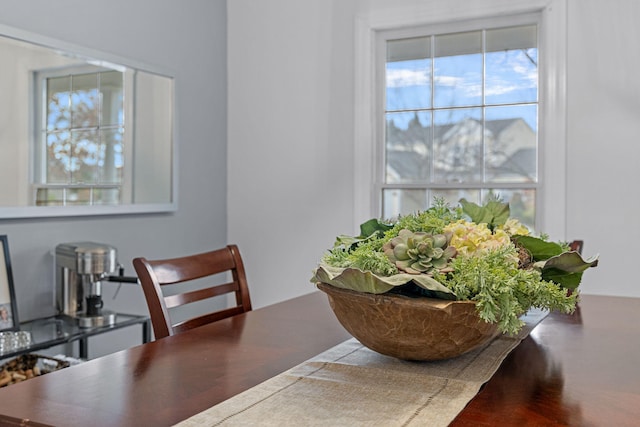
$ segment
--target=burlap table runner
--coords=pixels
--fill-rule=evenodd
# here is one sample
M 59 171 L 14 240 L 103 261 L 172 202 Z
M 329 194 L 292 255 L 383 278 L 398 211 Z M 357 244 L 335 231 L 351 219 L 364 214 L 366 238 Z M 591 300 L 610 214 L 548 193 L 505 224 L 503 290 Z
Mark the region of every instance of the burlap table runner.
M 411 426 L 447 426 L 477 393 L 482 385 L 490 379 L 505 358 L 549 312 L 533 309 L 524 318 L 526 325 L 517 337 L 499 336 L 484 347 L 456 358 L 433 362 L 409 362 L 381 355 L 366 348 L 353 338 L 291 369 L 178 424 L 179 427 L 211 426 Z

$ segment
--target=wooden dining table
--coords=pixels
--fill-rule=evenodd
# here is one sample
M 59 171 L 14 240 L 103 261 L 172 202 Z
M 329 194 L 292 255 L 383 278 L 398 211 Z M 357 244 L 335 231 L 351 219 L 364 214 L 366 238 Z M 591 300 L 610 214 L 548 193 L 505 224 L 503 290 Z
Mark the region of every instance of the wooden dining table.
M 324 293 L 312 293 L 96 359 L 0 389 L 0 426 L 169 426 L 180 422 L 268 379 L 350 338 L 335 318 Z M 572 315 L 551 313 L 511 352 L 494 375 L 450 425 L 457 426 L 640 426 L 640 298 L 629 298 L 583 295 L 577 311 Z

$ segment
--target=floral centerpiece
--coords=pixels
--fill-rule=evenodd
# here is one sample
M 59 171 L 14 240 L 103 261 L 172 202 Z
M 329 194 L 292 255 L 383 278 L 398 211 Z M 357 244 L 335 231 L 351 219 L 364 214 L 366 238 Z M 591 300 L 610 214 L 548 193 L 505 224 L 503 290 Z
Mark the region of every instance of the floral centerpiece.
M 509 205 L 495 198 L 480 206 L 462 199 L 458 207 L 452 207 L 442 199 L 435 199 L 433 207 L 425 211 L 399 217 L 393 221 L 370 220 L 361 225 L 359 236 L 338 236 L 333 247 L 326 252 L 313 273 L 312 282 L 321 283 L 361 293 L 381 295 L 402 295 L 406 297 L 474 302 L 477 314 L 483 322 L 496 325 L 500 333 L 516 334 L 524 324 L 520 316 L 533 307 L 570 313 L 575 309 L 578 296 L 577 288 L 586 269 L 597 266 L 597 257 L 586 260 L 566 243 L 549 241 L 547 236 L 536 236 L 524 225 L 510 216 Z

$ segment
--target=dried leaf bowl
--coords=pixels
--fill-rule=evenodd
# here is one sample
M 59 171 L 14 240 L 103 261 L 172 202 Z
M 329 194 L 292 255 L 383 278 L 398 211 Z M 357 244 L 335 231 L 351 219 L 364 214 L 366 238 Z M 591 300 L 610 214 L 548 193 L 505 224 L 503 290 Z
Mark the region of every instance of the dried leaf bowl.
M 482 320 L 477 313 L 475 301 L 455 301 L 427 298 L 413 298 L 396 294 L 373 294 L 343 289 L 324 283 L 318 283 L 317 287 L 328 295 L 330 305 L 338 320 L 346 330 L 368 348 L 379 353 L 401 359 L 419 361 L 440 360 L 458 356 L 480 347 L 498 335 L 499 331 L 496 324 L 490 324 Z

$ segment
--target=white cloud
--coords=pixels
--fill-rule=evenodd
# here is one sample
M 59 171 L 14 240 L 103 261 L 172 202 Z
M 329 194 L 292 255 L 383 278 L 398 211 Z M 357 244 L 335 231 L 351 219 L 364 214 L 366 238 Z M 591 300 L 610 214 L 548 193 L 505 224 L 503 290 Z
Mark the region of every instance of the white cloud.
M 485 95 L 490 96 L 501 95 L 511 93 L 521 88 L 515 85 L 511 82 L 498 78 L 493 78 L 489 80 L 487 86 L 485 89 Z
M 451 76 L 436 76 L 435 81 L 436 86 L 458 87 L 463 86 L 467 86 L 465 79 L 461 77 Z
M 490 96 L 502 95 L 521 90 L 535 89 L 537 85 L 537 69 L 531 66 L 529 60 L 521 55 L 510 55 L 498 58 L 492 56 L 488 60 L 499 65 L 500 73 L 489 77 L 485 95 Z M 411 86 L 430 85 L 430 71 L 407 68 L 387 69 L 387 88 L 399 88 Z M 455 88 L 469 96 L 477 96 L 481 94 L 480 77 L 476 75 L 459 76 L 445 75 L 435 77 L 435 86 Z
M 387 79 L 387 87 L 393 88 L 422 85 L 429 85 L 429 75 L 427 70 L 397 69 L 387 70 L 386 81 Z

